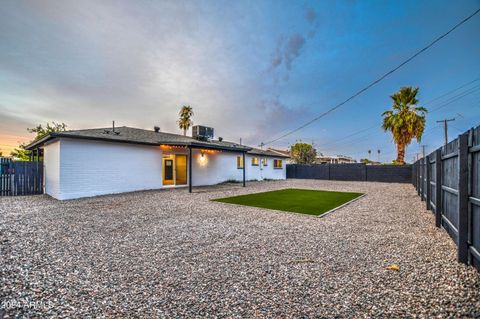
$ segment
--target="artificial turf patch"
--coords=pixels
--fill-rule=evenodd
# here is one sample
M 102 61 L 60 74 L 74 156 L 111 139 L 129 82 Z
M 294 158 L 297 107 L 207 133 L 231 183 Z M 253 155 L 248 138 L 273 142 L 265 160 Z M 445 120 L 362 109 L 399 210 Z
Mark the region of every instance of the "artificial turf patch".
M 320 215 L 333 209 L 364 194 L 361 193 L 325 191 L 319 190 L 296 189 L 284 189 L 280 190 L 243 195 L 212 200 L 214 201 L 263 208 L 313 215 Z

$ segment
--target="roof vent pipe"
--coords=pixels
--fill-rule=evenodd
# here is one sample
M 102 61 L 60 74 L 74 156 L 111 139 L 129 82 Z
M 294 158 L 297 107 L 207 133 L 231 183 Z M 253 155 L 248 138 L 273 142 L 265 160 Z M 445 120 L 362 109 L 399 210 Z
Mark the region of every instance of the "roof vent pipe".
M 223 141 L 223 137 L 218 137 L 218 139 L 220 142 Z
M 160 132 L 160 127 L 158 126 L 154 126 L 154 130 L 156 133 Z

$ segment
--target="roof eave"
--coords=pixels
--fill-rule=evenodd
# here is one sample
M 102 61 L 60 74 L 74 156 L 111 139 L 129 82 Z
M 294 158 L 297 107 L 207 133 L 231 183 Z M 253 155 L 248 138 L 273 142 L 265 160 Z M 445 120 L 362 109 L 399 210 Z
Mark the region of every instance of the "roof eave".
M 231 151 L 247 152 L 253 148 L 246 147 L 235 147 L 216 145 L 211 145 L 203 143 L 187 142 L 165 142 L 153 143 L 147 142 L 126 140 L 105 138 L 88 136 L 82 136 L 67 134 L 57 133 L 51 133 L 40 139 L 30 144 L 25 147 L 26 150 L 31 150 L 44 144 L 48 141 L 54 138 L 68 138 L 89 140 L 93 140 L 109 142 L 125 143 L 132 144 L 149 145 L 154 146 L 165 145 L 169 145 L 190 146 L 196 148 L 215 149 Z

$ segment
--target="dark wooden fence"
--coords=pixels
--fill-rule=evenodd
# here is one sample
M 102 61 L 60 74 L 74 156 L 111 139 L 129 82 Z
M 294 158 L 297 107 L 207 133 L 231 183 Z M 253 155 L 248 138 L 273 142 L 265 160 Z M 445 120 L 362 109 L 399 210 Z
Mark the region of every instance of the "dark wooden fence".
M 43 194 L 43 163 L 35 161 L 26 162 L 22 161 L 13 161 L 10 159 L 4 158 L 0 158 L 0 196 L 13 196 L 24 195 Z
M 351 181 L 364 181 L 387 182 L 410 183 L 412 180 L 412 165 L 406 165 L 402 166 L 394 165 L 368 165 L 357 163 L 353 164 L 313 164 L 309 165 L 305 164 L 287 164 L 287 178 L 310 179 L 340 180 Z
M 475 266 L 480 270 L 480 126 L 466 132 L 446 145 L 436 150 L 413 164 L 412 175 L 412 181 L 419 195 L 426 203 L 426 208 L 435 214 L 436 226 L 444 228 L 456 244 L 458 248 L 458 261 L 464 263 Z

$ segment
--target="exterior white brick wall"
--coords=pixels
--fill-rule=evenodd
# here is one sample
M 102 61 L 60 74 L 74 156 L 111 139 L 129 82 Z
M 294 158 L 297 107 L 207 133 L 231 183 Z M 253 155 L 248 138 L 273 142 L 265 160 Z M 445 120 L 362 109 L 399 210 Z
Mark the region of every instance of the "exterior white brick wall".
M 61 200 L 142 190 L 162 188 L 162 152 L 159 146 L 145 146 L 132 144 L 63 138 L 45 146 L 45 192 L 53 197 Z M 243 181 L 243 170 L 237 168 L 237 156 L 242 156 L 242 153 L 223 151 L 216 153 L 205 152 L 202 160 L 201 150 L 193 149 L 193 169 L 192 186 L 212 185 L 231 180 Z M 286 179 L 286 173 L 285 161 L 282 169 L 273 169 L 273 157 L 268 157 L 268 166 L 251 166 L 251 155 L 246 155 L 246 180 L 279 179 Z M 186 150 L 172 152 L 188 154 Z
M 224 151 L 212 154 L 208 153 L 204 153 L 204 160 L 201 159 L 201 151 L 194 149 L 193 152 L 193 160 L 192 164 L 193 168 L 192 183 L 193 186 L 209 185 L 213 185 L 230 180 L 243 181 L 243 170 L 237 168 L 237 156 L 242 156 L 242 153 L 239 153 Z
M 159 147 L 109 142 L 67 139 L 62 139 L 60 146 L 60 190 L 57 199 L 68 199 L 141 190 L 157 189 L 162 187 L 162 153 Z
M 246 154 L 246 180 L 259 180 L 270 179 L 275 180 L 282 179 L 286 179 L 286 162 L 284 158 L 268 157 L 263 157 L 258 155 L 254 155 Z M 274 159 L 282 160 L 282 169 L 274 169 Z M 252 166 L 252 158 L 254 157 L 258 158 L 259 162 L 259 166 Z M 267 158 L 267 167 L 262 164 L 262 158 Z
M 62 143 L 58 140 L 44 146 L 44 173 L 45 193 L 55 198 L 60 198 L 60 143 Z

